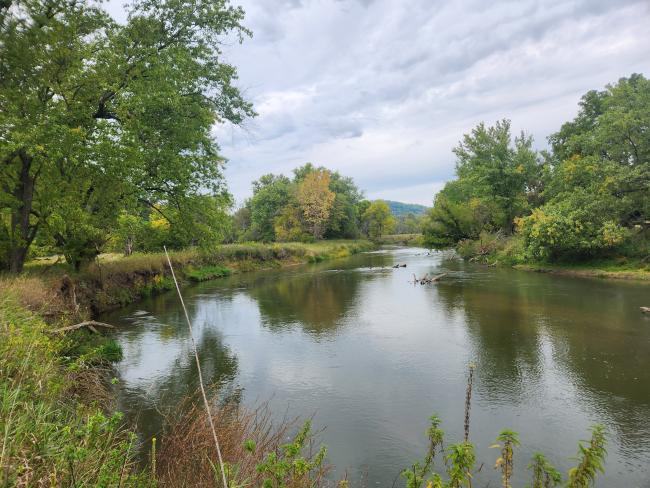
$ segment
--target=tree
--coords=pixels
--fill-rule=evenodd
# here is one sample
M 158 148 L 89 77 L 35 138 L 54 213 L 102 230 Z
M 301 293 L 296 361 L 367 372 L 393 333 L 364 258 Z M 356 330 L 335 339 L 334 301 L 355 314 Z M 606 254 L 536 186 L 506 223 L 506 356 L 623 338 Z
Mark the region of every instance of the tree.
M 193 198 L 200 193 L 221 194 L 224 187 L 221 170 L 223 163 L 211 134 L 212 124 L 226 120 L 236 124 L 255 113 L 234 85 L 236 68 L 221 61 L 220 38 L 233 32 L 240 40 L 249 33 L 241 24 L 243 9 L 231 7 L 226 0 L 136 0 L 132 5 L 126 25 L 116 24 L 100 7 L 90 1 L 18 0 L 0 5 L 0 223 L 7 238 L 8 268 L 20 273 L 30 247 L 39 232 L 50 232 L 61 249 L 85 248 L 73 253 L 88 260 L 103 244 L 101 229 L 116 222 L 122 210 L 144 205 L 154 208 L 163 204 L 176 209 L 180 223 L 193 222 Z
M 354 238 L 358 236 L 359 232 L 359 227 L 360 215 L 357 211 L 357 206 L 363 197 L 363 193 L 358 188 L 355 184 L 352 178 L 343 176 L 338 171 L 331 171 L 322 166 L 316 167 L 311 163 L 307 163 L 302 166 L 294 169 L 294 182 L 297 186 L 309 175 L 316 171 L 325 171 L 329 173 L 330 177 L 329 188 L 335 195 L 335 197 L 330 214 L 323 233 L 326 238 Z
M 527 194 L 539 170 L 536 153 L 532 148 L 532 137 L 522 134 L 514 139 L 514 145 L 510 133 L 510 121 L 505 119 L 488 128 L 482 122 L 469 134 L 465 134 L 463 139 L 453 151 L 457 157 L 456 170 L 459 179 L 466 180 L 473 188 L 473 197 L 488 198 L 494 201 L 502 211 L 503 220 L 499 224 L 507 233 L 514 232 L 514 218 L 528 211 Z
M 330 180 L 330 174 L 328 170 L 318 169 L 307 174 L 297 187 L 296 198 L 300 206 L 306 222 L 314 238 L 319 239 L 322 235 L 336 196 L 329 188 Z
M 268 174 L 261 177 L 253 183 L 253 195 L 246 205 L 250 210 L 251 227 L 252 237 L 257 240 L 268 241 L 272 241 L 276 239 L 275 230 L 275 220 L 282 210 L 289 202 L 293 191 L 291 182 L 287 176 Z
M 287 204 L 275 219 L 274 224 L 276 239 L 279 241 L 289 242 L 294 241 L 299 241 L 303 239 L 304 231 L 304 226 L 301 209 L 297 205 L 291 204 Z
M 443 249 L 454 245 L 464 239 L 476 239 L 482 230 L 498 230 L 499 224 L 504 221 L 502 211 L 496 203 L 488 198 L 481 198 L 474 196 L 474 186 L 464 178 L 446 183 L 445 187 L 435 196 L 433 208 L 426 214 L 423 224 L 423 232 L 425 244 L 431 249 Z
M 548 138 L 553 148 L 552 169 L 552 180 L 546 193 L 548 200 L 559 198 L 577 188 L 583 188 L 596 195 L 611 196 L 615 198 L 620 224 L 627 226 L 642 223 L 650 218 L 650 137 L 647 130 L 650 125 L 650 81 L 639 74 L 634 74 L 627 78 L 621 78 L 616 84 L 608 85 L 604 91 L 590 91 L 582 97 L 579 113 L 573 121 L 565 123 L 559 131 Z
M 378 239 L 383 235 L 392 232 L 395 225 L 395 220 L 387 203 L 382 200 L 377 200 L 370 203 L 364 214 L 364 219 L 367 223 L 369 236 L 373 239 Z
M 608 85 L 604 91 L 590 91 L 582 97 L 579 113 L 573 121 L 565 123 L 558 132 L 548 137 L 552 147 L 549 175 L 544 194 L 546 203 L 518 222 L 529 258 L 549 260 L 589 258 L 604 255 L 620 248 L 631 239 L 637 240 L 626 252 L 646 256 L 650 215 L 650 138 L 647 131 L 650 126 L 650 81 L 639 75 L 634 74 L 628 78 L 621 78 L 617 84 Z
M 326 238 L 354 238 L 359 236 L 359 224 L 360 216 L 357 211 L 357 206 L 363 197 L 363 193 L 358 188 L 351 177 L 346 177 L 342 176 L 337 172 L 332 172 L 330 179 L 329 189 L 335 193 L 335 198 L 325 232 Z

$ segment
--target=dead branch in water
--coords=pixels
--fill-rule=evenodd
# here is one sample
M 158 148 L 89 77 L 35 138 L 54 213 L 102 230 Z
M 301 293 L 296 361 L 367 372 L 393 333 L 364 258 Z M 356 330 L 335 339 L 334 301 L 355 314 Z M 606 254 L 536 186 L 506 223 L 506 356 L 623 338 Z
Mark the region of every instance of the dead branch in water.
M 416 284 L 430 284 L 438 281 L 449 273 L 446 273 L 446 272 L 441 274 L 431 277 L 430 278 L 428 273 L 426 274 L 422 277 L 418 279 L 414 273 L 413 275 L 413 283 Z
M 95 327 L 99 327 L 111 329 L 115 329 L 115 326 L 105 323 L 91 320 L 89 321 L 84 321 L 80 323 L 73 325 L 67 326 L 53 330 L 52 333 L 62 333 L 67 332 L 73 330 L 77 330 L 86 327 L 93 332 L 98 334 L 99 332 Z

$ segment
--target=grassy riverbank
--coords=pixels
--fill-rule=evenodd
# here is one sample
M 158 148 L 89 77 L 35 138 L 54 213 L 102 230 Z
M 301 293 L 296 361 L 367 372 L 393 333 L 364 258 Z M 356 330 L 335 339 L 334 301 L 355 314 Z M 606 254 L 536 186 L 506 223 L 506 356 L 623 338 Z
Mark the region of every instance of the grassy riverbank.
M 642 263 L 638 263 L 638 267 L 624 264 L 619 264 L 614 261 L 595 261 L 591 262 L 561 265 L 545 263 L 525 264 L 514 265 L 513 267 L 519 270 L 555 274 L 555 275 L 581 277 L 586 278 L 593 278 L 642 281 L 650 282 L 650 269 Z
M 70 355 L 70 340 L 50 333 L 51 327 L 38 316 L 19 305 L 15 293 L 2 293 L 0 302 L 0 431 L 3 435 L 0 462 L 0 486 L 149 486 L 145 477 L 135 471 L 135 436 L 120 427 L 121 415 L 96 406 L 110 404 L 105 382 L 101 378 L 103 367 L 93 354 Z
M 381 244 L 406 246 L 419 247 L 423 246 L 423 238 L 422 234 L 396 234 L 392 235 L 383 235 L 379 241 Z
M 173 288 L 173 284 L 164 253 L 146 253 L 125 257 L 113 254 L 103 255 L 94 263 L 79 272 L 74 272 L 71 268 L 52 259 L 36 261 L 29 263 L 23 276 L 16 278 L 9 276 L 0 279 L 0 289 L 17 290 L 23 305 L 48 317 L 87 318 L 103 312 Z M 275 243 L 271 244 L 253 243 L 220 245 L 208 250 L 194 248 L 170 252 L 170 257 L 179 278 L 184 282 L 203 281 L 242 272 L 293 265 L 345 257 L 375 248 L 375 244 L 364 240 L 336 240 L 313 243 Z
M 650 281 L 650 248 L 646 252 L 646 256 L 641 251 L 635 256 L 622 256 L 613 255 L 607 258 L 591 259 L 584 259 L 577 261 L 564 260 L 556 262 L 548 262 L 536 261 L 529 259 L 523 249 L 522 242 L 517 236 L 505 237 L 497 234 L 481 233 L 480 238 L 475 240 L 463 240 L 458 243 L 456 250 L 460 256 L 469 261 L 491 266 L 506 266 L 525 271 L 541 272 L 567 276 L 595 278 Z

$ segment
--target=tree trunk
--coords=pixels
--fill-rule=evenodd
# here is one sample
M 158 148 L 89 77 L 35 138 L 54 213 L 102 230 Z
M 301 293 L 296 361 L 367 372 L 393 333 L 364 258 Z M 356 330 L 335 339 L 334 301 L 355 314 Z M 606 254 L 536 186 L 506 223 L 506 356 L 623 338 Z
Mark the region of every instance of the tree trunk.
M 129 236 L 125 239 L 124 254 L 124 256 L 131 256 L 133 252 L 133 241 L 134 241 L 133 237 Z
M 21 165 L 17 183 L 13 193 L 14 198 L 20 203 L 11 211 L 10 261 L 10 270 L 13 274 L 22 272 L 29 248 L 35 236 L 38 225 L 30 223 L 30 216 L 32 212 L 34 185 L 35 177 L 32 177 L 30 173 L 33 158 L 22 149 L 18 153 Z

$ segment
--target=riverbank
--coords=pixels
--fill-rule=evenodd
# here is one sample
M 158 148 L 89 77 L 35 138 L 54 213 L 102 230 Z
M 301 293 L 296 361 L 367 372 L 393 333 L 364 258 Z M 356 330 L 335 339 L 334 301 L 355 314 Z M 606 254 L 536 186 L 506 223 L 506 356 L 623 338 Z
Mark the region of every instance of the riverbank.
M 51 332 L 52 327 L 34 313 L 19 305 L 19 297 L 13 292 L 4 292 L 0 299 L 0 418 L 0 430 L 3 434 L 0 461 L 0 486 L 109 486 L 142 487 L 153 486 L 136 468 L 135 450 L 136 436 L 121 427 L 121 414 L 111 411 L 110 393 L 101 377 L 106 365 L 93 354 L 71 354 L 71 339 Z
M 78 273 L 72 272 L 68 266 L 56 262 L 36 261 L 29 263 L 24 274 L 19 277 L 6 276 L 0 279 L 0 290 L 16 290 L 23 306 L 38 313 L 49 321 L 58 320 L 88 319 L 109 310 L 121 307 L 147 297 L 172 289 L 173 283 L 164 253 L 147 253 L 125 257 L 117 255 L 102 255 L 97 261 Z M 190 249 L 170 252 L 170 258 L 180 280 L 184 282 L 204 281 L 238 273 L 346 257 L 361 252 L 372 250 L 377 245 L 365 240 L 336 240 L 313 243 L 252 243 L 219 245 L 210 250 Z
M 650 261 L 648 257 L 613 256 L 609 258 L 592 259 L 573 262 L 547 262 L 531 261 L 526 258 L 519 239 L 512 237 L 505 237 L 495 234 L 482 233 L 480 239 L 460 241 L 455 248 L 456 252 L 465 260 L 489 266 L 498 267 L 506 266 L 523 271 L 536 272 L 575 277 L 642 281 L 650 283 Z
M 423 247 L 423 234 L 395 234 L 393 235 L 383 235 L 379 241 L 380 244 L 391 245 L 398 245 L 412 247 Z
M 514 265 L 513 268 L 519 270 L 533 272 L 546 273 L 563 276 L 586 278 L 612 279 L 619 280 L 629 280 L 646 282 L 650 283 L 650 271 L 643 268 L 633 269 L 628 269 L 624 267 L 617 267 L 616 263 L 605 263 L 602 265 L 589 265 L 588 263 L 584 265 L 561 266 L 550 264 L 524 264 Z

